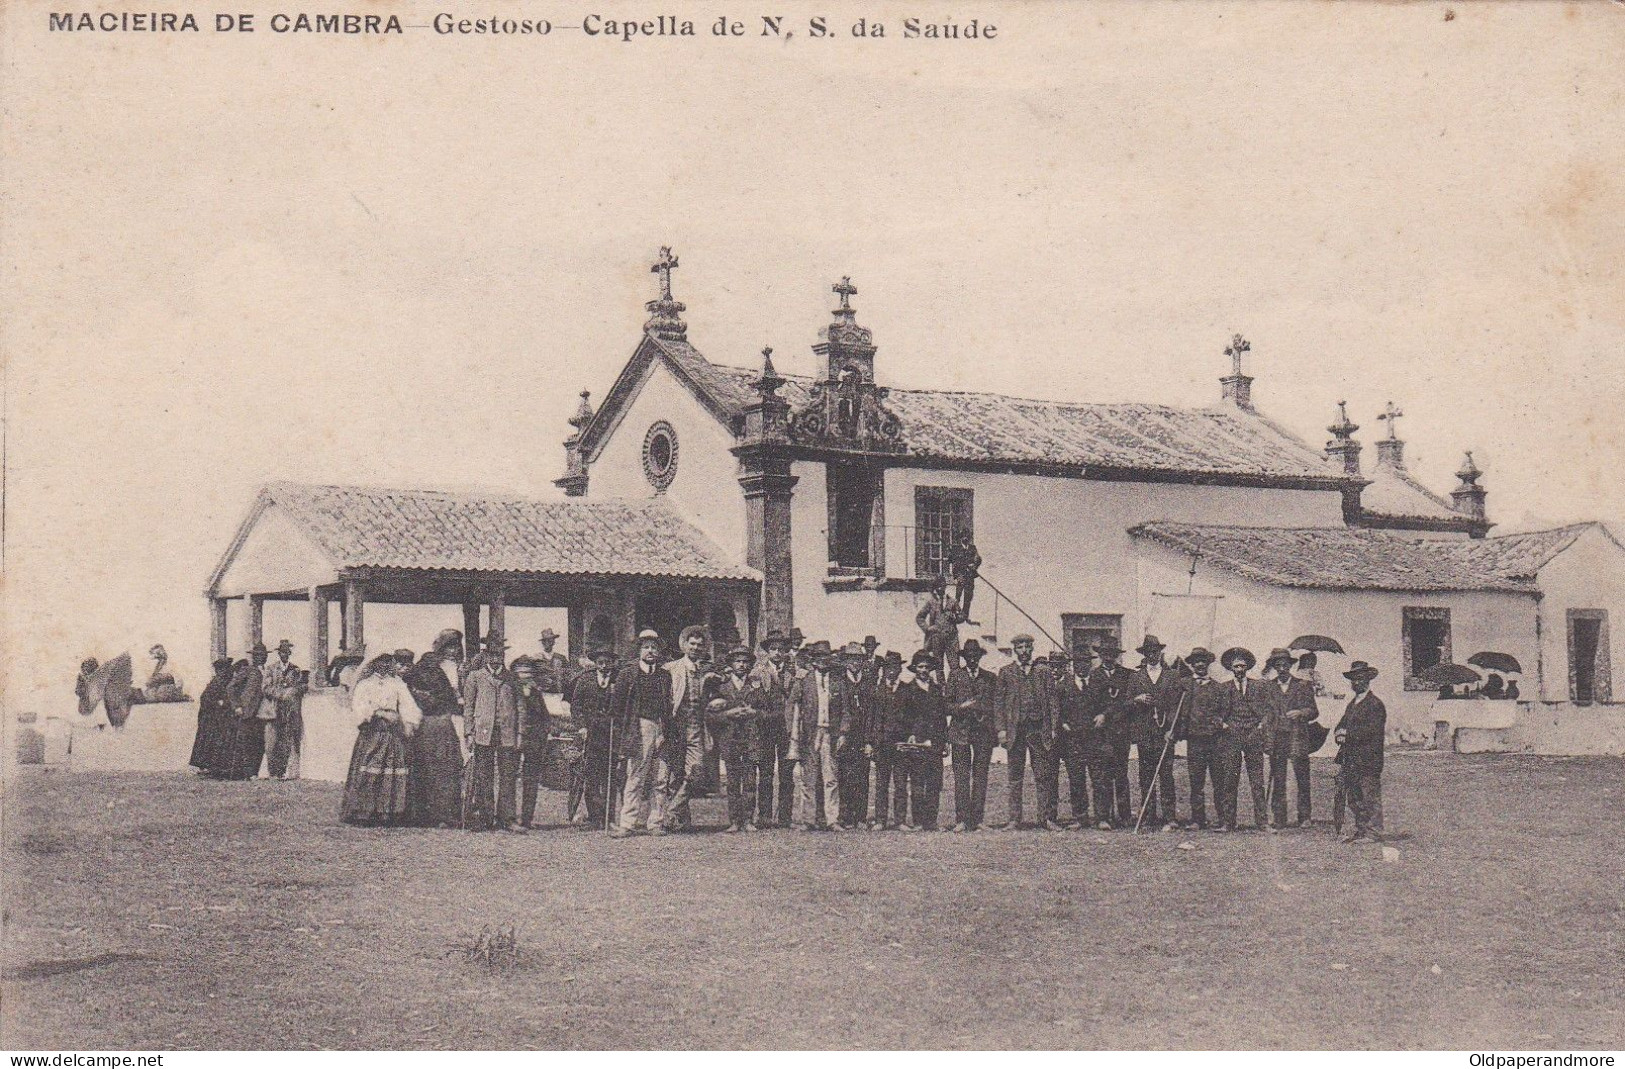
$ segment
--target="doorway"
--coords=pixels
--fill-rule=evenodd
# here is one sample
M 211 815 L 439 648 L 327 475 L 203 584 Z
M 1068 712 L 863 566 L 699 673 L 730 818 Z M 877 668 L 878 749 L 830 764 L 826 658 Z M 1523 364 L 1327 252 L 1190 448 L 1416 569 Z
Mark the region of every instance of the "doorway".
M 1568 646 L 1570 666 L 1570 697 L 1577 705 L 1611 701 L 1609 646 L 1606 610 L 1573 609 L 1568 611 Z

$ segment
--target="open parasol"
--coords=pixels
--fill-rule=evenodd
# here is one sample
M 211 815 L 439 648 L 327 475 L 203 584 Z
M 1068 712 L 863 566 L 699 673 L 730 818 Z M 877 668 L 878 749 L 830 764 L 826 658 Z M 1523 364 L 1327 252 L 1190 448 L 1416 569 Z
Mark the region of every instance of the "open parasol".
M 1298 637 L 1289 644 L 1289 649 L 1296 651 L 1324 652 L 1342 655 L 1346 652 L 1337 640 L 1323 635 L 1310 634 Z
M 1417 678 L 1424 683 L 1435 686 L 1471 684 L 1482 681 L 1482 677 L 1476 670 L 1470 667 L 1449 662 L 1444 662 L 1418 673 Z
M 1487 671 L 1491 671 L 1512 674 L 1522 674 L 1521 664 L 1516 658 L 1509 654 L 1493 651 L 1483 651 L 1475 654 L 1468 658 L 1467 664 L 1479 667 Z

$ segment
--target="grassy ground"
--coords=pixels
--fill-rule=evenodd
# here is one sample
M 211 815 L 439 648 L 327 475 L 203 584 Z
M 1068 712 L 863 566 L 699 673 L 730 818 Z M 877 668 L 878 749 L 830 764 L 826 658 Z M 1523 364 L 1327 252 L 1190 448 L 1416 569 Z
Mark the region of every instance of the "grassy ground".
M 176 775 L 20 773 L 6 788 L 4 977 L 0 1045 L 8 1048 L 1039 1047 L 1486 1048 L 1625 1047 L 1625 863 L 1619 849 L 1625 764 L 1618 760 L 1394 755 L 1385 784 L 1390 830 L 1407 833 L 1394 863 L 1376 846 L 1339 846 L 1326 826 L 1274 836 L 1095 833 L 686 835 L 618 842 L 570 828 L 518 835 L 352 829 L 337 823 L 338 788 L 308 783 L 211 783 Z M 454 954 L 487 926 L 517 925 L 519 962 L 498 974 Z M 1317 803 L 1329 811 L 1329 768 L 1316 768 Z M 696 816 L 720 824 L 718 802 L 706 801 Z

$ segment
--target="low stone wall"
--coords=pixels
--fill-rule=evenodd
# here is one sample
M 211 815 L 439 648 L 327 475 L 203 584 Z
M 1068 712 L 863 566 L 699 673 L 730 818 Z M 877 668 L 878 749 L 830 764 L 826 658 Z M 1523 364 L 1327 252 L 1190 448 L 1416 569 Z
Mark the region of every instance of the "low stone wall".
M 1518 752 L 1568 756 L 1591 755 L 1625 756 L 1625 705 L 1616 703 L 1579 705 L 1569 702 L 1518 702 L 1519 714 L 1517 724 L 1509 731 L 1512 748 Z

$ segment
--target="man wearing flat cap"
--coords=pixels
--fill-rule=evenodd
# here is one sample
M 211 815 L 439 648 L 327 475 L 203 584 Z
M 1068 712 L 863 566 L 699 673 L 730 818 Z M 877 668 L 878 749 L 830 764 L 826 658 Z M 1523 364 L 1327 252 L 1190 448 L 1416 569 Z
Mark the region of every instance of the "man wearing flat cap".
M 666 804 L 671 776 L 665 733 L 673 722 L 672 675 L 660 665 L 662 645 L 658 632 L 646 629 L 638 634 L 638 659 L 621 670 L 611 690 L 611 715 L 618 734 L 623 740 L 628 763 L 619 821 L 611 835 L 624 839 L 646 828 L 651 835 L 666 835 Z
M 1193 676 L 1186 683 L 1185 726 L 1190 817 L 1192 827 L 1203 829 L 1209 828 L 1206 803 L 1207 785 L 1211 783 L 1216 810 L 1223 812 L 1219 801 L 1223 796 L 1223 770 L 1217 758 L 1217 738 L 1222 732 L 1229 705 L 1225 686 L 1210 676 L 1210 669 L 1215 660 L 1214 653 L 1203 647 L 1195 647 L 1184 659 Z
M 1051 771 L 1059 713 L 1053 679 L 1049 667 L 1033 661 L 1034 636 L 1018 634 L 1012 638 L 1013 661 L 1000 669 L 995 690 L 999 743 L 1006 748 L 1009 774 L 1009 827 L 1020 828 L 1023 814 L 1023 779 L 1029 756 L 1033 767 L 1038 810 L 1037 823 L 1048 830 L 1060 830 L 1055 797 L 1051 787 L 1056 778 Z
M 958 654 L 963 666 L 954 668 L 947 681 L 945 697 L 949 716 L 948 741 L 951 753 L 955 787 L 955 832 L 979 831 L 984 821 L 987 783 L 992 749 L 997 744 L 996 707 L 997 677 L 980 667 L 986 651 L 976 639 L 967 639 Z
M 1099 662 L 1088 674 L 1087 689 L 1092 726 L 1104 735 L 1108 756 L 1106 771 L 1107 793 L 1110 801 L 1107 812 L 1096 811 L 1095 818 L 1100 830 L 1133 826 L 1134 814 L 1128 771 L 1129 752 L 1136 738 L 1133 674 L 1118 662 L 1123 650 L 1116 640 L 1108 637 L 1095 644 L 1094 653 Z
M 1137 751 L 1139 789 L 1145 827 L 1179 828 L 1172 748 L 1174 739 L 1181 737 L 1185 676 L 1164 659 L 1165 646 L 1155 635 L 1147 634 L 1136 651 L 1142 658 L 1142 664 L 1133 671 L 1132 710 L 1130 714 L 1131 740 Z
M 1383 829 L 1381 786 L 1386 728 L 1386 705 L 1369 690 L 1379 671 L 1362 660 L 1356 660 L 1344 675 L 1350 682 L 1353 695 L 1333 734 L 1340 748 L 1334 760 L 1339 766 L 1339 786 L 1354 814 L 1355 830 L 1343 841 L 1358 843 L 1380 841 Z
M 1272 827 L 1279 829 L 1287 826 L 1288 812 L 1286 793 L 1288 767 L 1292 769 L 1297 793 L 1296 822 L 1297 827 L 1310 827 L 1312 817 L 1311 784 L 1309 761 L 1309 724 L 1318 718 L 1318 710 L 1312 682 L 1294 675 L 1295 658 L 1287 649 L 1278 648 L 1271 651 L 1265 662 L 1266 674 L 1273 673 L 1264 689 L 1270 694 L 1276 706 L 1273 725 L 1267 737 Z
M 769 630 L 760 644 L 765 654 L 750 671 L 758 688 L 763 714 L 758 730 L 756 823 L 760 828 L 790 827 L 795 794 L 794 763 L 789 757 L 792 694 L 797 682 L 792 661 L 790 637 L 780 630 Z
M 1241 772 L 1245 769 L 1252 798 L 1253 828 L 1263 830 L 1266 826 L 1266 789 L 1264 775 L 1265 736 L 1275 710 L 1274 698 L 1267 691 L 1268 684 L 1247 674 L 1257 665 L 1256 655 L 1243 647 L 1231 647 L 1220 658 L 1221 666 L 1232 674 L 1223 687 L 1227 706 L 1222 732 L 1217 736 L 1223 793 L 1218 800 L 1220 819 L 1218 830 L 1236 831 Z

